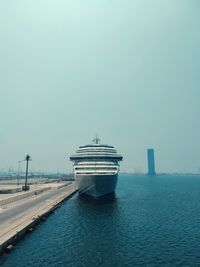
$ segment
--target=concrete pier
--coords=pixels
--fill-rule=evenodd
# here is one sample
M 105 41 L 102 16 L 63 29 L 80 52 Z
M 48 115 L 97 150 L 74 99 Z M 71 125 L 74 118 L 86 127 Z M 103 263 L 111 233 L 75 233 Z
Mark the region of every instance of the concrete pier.
M 70 197 L 76 192 L 74 182 L 66 185 L 62 184 L 56 185 L 51 187 L 51 189 L 43 191 L 40 195 L 34 194 L 28 197 L 17 200 L 0 206 L 0 256 L 4 253 L 6 249 L 9 245 L 13 245 L 19 240 L 28 232 L 32 229 L 42 220 L 47 216 L 55 209 L 59 206 L 61 202 Z

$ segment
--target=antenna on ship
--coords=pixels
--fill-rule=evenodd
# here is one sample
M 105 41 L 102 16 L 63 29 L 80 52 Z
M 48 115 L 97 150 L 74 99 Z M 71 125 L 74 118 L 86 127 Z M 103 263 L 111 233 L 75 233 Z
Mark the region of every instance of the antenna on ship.
M 100 143 L 100 139 L 97 134 L 96 134 L 95 138 L 93 140 L 94 144 L 99 144 Z

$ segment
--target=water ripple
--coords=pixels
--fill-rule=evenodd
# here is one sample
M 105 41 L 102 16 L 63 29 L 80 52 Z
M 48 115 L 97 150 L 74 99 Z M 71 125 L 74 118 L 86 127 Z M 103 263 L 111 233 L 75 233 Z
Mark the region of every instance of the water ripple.
M 147 267 L 162 266 L 200 266 L 200 247 L 199 243 L 200 237 L 199 225 L 200 221 L 200 217 L 199 213 L 200 207 L 200 177 L 174 177 L 170 176 L 154 177 L 125 177 L 120 176 L 117 192 L 115 198 L 97 202 L 75 196 L 67 202 L 44 222 L 40 224 L 35 232 L 26 236 L 25 239 L 18 243 L 14 252 L 9 255 L 3 256 L 0 260 L 0 264 L 4 266 L 12 266 L 21 267 L 25 266 L 34 267 L 56 266 L 83 267 L 110 266 L 114 267 L 129 266 L 143 266 Z

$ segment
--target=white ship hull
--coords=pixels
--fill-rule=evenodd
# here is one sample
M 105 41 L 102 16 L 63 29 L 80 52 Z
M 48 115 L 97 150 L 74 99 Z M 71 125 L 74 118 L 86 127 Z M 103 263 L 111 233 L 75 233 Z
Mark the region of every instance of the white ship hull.
M 118 154 L 117 153 L 116 149 L 112 146 L 104 144 L 99 144 L 100 139 L 97 137 L 92 141 L 95 143 L 79 147 L 75 154 L 70 156 L 70 160 L 74 162 L 74 172 L 76 184 L 79 194 L 83 194 L 91 196 L 97 198 L 114 193 L 116 188 L 117 184 L 119 169 L 119 162 L 123 159 L 122 155 Z
M 95 198 L 98 198 L 115 192 L 116 186 L 117 186 L 118 174 L 102 174 L 92 175 L 94 174 L 88 175 L 84 175 L 76 174 L 75 176 L 76 186 L 80 194 L 83 194 L 91 196 Z

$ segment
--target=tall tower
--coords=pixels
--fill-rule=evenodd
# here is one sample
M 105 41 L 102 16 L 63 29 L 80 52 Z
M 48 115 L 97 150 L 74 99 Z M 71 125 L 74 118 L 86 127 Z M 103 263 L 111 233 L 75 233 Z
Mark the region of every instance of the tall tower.
M 146 174 L 151 175 L 156 175 L 155 169 L 154 154 L 154 149 L 150 148 L 152 149 L 147 149 L 148 163 L 148 173 Z

